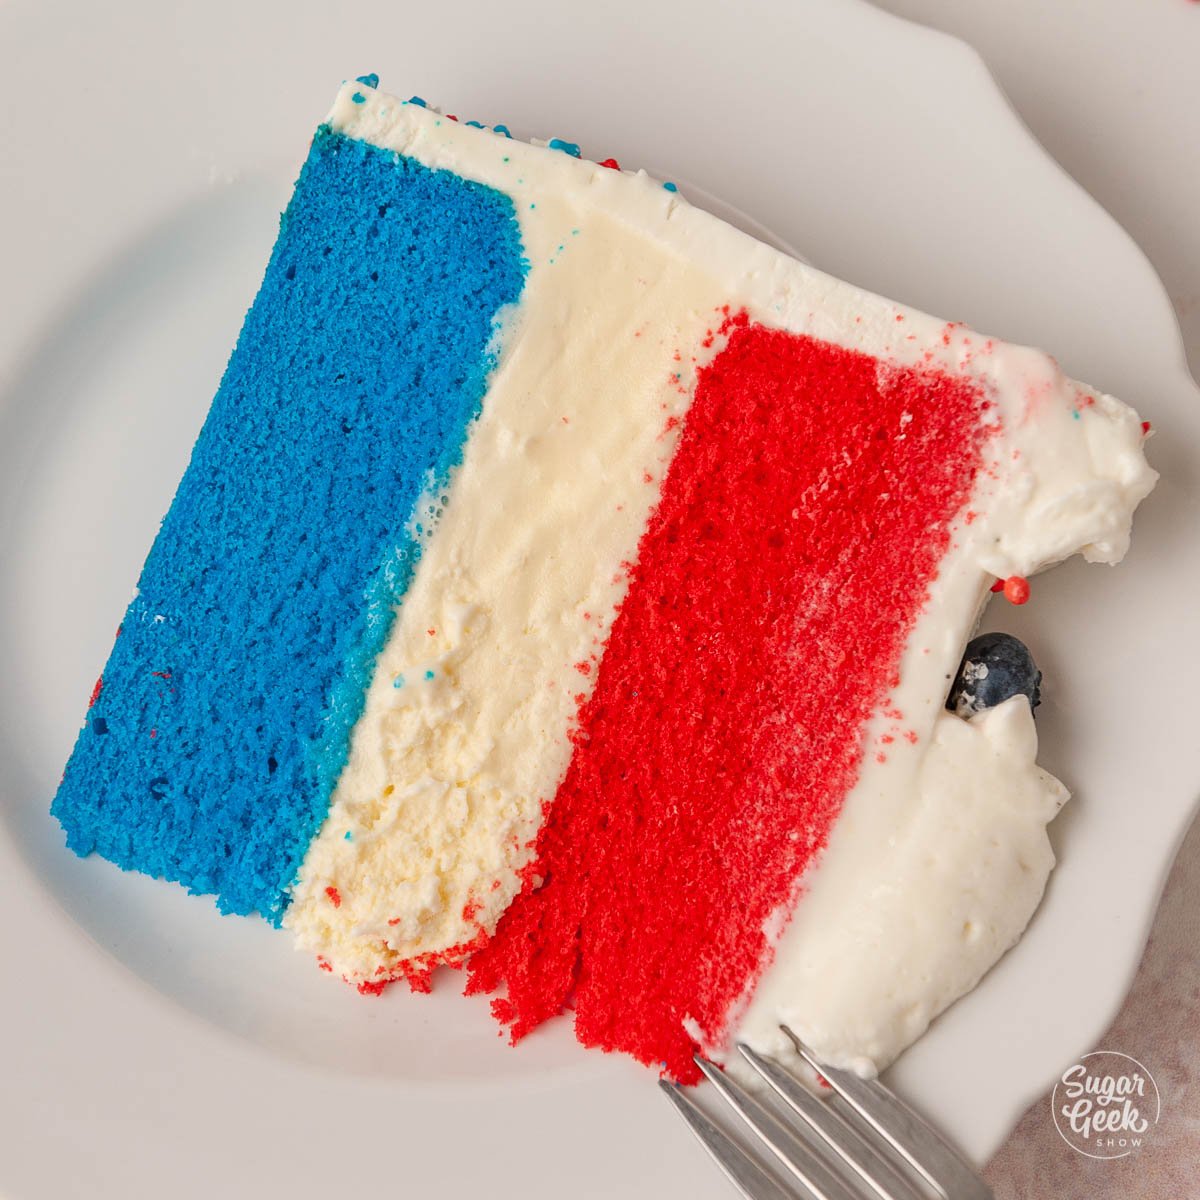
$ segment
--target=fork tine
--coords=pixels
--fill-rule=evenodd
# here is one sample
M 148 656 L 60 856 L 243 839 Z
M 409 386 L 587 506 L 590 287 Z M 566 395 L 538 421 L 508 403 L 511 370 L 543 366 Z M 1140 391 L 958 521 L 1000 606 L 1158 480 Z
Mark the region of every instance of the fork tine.
M 864 1080 L 851 1072 L 824 1066 L 788 1027 L 780 1026 L 805 1061 L 825 1079 L 851 1108 L 942 1195 L 957 1200 L 994 1200 L 993 1194 L 956 1150 L 922 1118 L 878 1080 Z
M 752 1067 L 792 1110 L 813 1129 L 835 1155 L 883 1200 L 923 1200 L 921 1196 L 870 1143 L 829 1104 L 817 1096 L 772 1059 L 759 1054 L 740 1042 L 736 1048 Z
M 769 1174 L 735 1142 L 710 1121 L 698 1106 L 687 1096 L 679 1085 L 660 1079 L 659 1085 L 701 1143 L 726 1176 L 748 1200 L 796 1200 L 796 1194 L 788 1191 Z
M 709 1081 L 740 1118 L 816 1200 L 856 1200 L 854 1194 L 816 1157 L 815 1151 L 784 1125 L 758 1100 L 713 1064 L 697 1054 L 693 1059 Z

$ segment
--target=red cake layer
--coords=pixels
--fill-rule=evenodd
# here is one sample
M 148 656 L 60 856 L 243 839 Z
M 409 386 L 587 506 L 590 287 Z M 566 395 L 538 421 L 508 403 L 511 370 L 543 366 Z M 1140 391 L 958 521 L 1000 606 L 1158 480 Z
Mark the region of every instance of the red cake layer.
M 866 722 L 895 684 L 901 652 L 980 467 L 986 403 L 976 386 L 931 369 L 885 368 L 872 358 L 808 338 L 749 324 L 743 316 L 728 323 L 728 344 L 700 375 L 694 401 L 601 664 L 594 693 L 581 710 L 573 758 L 537 843 L 534 881 L 505 914 L 493 939 L 471 960 L 469 991 L 508 990 L 493 1006 L 516 1040 L 570 1006 L 582 1043 L 628 1052 L 684 1081 L 696 1078 L 686 1019 L 715 1041 L 771 954 L 764 929 L 777 910 L 795 901 L 798 877 L 821 848 L 859 769 Z

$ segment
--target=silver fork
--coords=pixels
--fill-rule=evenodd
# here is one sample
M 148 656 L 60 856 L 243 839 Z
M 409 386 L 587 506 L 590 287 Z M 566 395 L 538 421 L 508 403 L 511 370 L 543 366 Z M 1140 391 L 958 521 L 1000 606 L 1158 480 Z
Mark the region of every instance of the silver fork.
M 738 1043 L 736 1050 L 765 1083 L 773 1103 L 764 1102 L 699 1054 L 695 1063 L 736 1115 L 778 1164 L 775 1172 L 712 1121 L 683 1087 L 664 1080 L 659 1085 L 725 1174 L 749 1200 L 926 1200 L 931 1194 L 947 1200 L 995 1200 L 992 1193 L 962 1156 L 930 1125 L 881 1083 L 821 1064 L 786 1025 L 782 1029 L 803 1059 L 828 1082 L 835 1094 L 831 1101 L 818 1097 L 775 1060 Z

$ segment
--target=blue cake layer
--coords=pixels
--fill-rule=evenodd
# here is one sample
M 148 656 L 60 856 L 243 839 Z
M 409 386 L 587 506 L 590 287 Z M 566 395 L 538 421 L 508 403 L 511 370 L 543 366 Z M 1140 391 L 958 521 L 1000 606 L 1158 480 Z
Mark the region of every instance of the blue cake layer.
M 493 190 L 321 128 L 300 176 L 266 273 L 169 513 L 153 546 L 52 807 L 76 853 L 98 852 L 120 866 L 179 881 L 194 893 L 215 894 L 222 911 L 280 917 L 303 854 L 326 813 L 370 676 L 419 551 L 409 532 L 416 500 L 455 466 L 485 390 L 498 313 L 519 298 L 526 268 L 512 202 Z

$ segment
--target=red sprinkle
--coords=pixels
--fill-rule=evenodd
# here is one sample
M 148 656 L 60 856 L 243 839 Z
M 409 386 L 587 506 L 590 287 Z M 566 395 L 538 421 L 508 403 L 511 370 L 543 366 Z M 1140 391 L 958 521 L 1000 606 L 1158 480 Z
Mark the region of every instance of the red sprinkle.
M 324 889 L 326 895 L 335 909 L 340 907 L 342 901 L 340 893 L 336 887 L 331 885 Z
M 1145 420 L 1141 422 L 1142 432 L 1144 436 L 1149 434 L 1151 430 L 1151 421 Z
M 602 167 L 617 170 L 621 170 L 617 160 L 613 158 L 608 158 L 598 163 Z
M 1014 575 L 1003 581 L 1002 589 L 1006 599 L 1014 605 L 1023 605 L 1030 599 L 1030 585 L 1026 578 Z
M 103 676 L 97 678 L 91 693 L 88 703 L 88 709 L 91 709 L 97 702 L 101 694 L 103 687 Z

